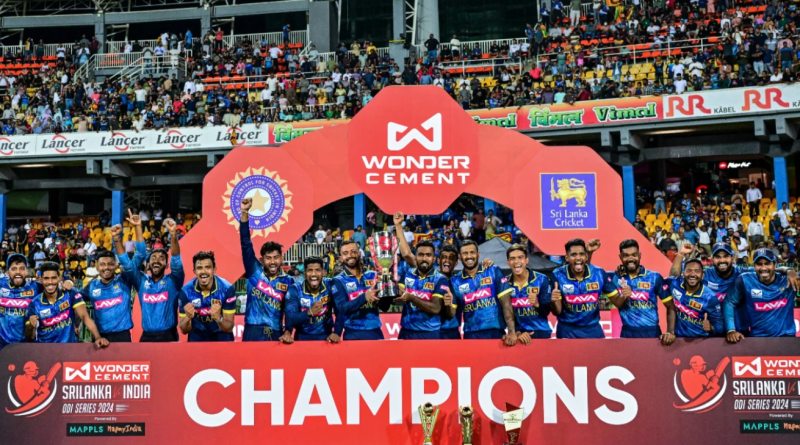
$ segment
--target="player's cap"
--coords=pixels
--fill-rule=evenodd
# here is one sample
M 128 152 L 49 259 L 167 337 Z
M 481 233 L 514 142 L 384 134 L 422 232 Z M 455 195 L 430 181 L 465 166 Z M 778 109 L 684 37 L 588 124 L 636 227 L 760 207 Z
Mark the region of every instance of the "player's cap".
M 771 262 L 775 263 L 777 260 L 775 254 L 773 250 L 764 248 L 759 248 L 761 249 L 757 249 L 754 255 L 753 262 L 755 263 L 758 259 L 762 258 L 766 259 Z
M 14 259 L 18 257 L 22 259 L 26 267 L 28 267 L 28 262 L 27 258 L 23 255 L 19 253 L 14 253 L 7 258 L 6 263 L 7 264 L 11 264 Z
M 717 252 L 721 250 L 726 252 L 733 257 L 734 253 L 734 252 L 730 244 L 729 244 L 725 242 L 720 242 L 722 243 L 716 243 L 713 245 L 712 252 L 712 256 L 716 254 Z

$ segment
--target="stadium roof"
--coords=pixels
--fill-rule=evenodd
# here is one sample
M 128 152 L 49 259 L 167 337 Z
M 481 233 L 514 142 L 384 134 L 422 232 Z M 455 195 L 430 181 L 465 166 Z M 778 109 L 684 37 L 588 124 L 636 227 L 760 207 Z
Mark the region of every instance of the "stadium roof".
M 200 7 L 206 4 L 210 6 L 221 6 L 238 5 L 254 3 L 266 3 L 274 0 L 0 0 L 0 17 L 20 16 L 93 13 L 100 11 L 107 13 L 141 11 L 174 8 Z

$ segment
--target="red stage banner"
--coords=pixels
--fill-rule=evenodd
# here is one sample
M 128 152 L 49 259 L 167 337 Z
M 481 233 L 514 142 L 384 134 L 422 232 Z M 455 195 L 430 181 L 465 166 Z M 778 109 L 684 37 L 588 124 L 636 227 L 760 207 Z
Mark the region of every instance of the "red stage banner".
M 0 413 L 4 443 L 109 443 L 109 436 L 131 436 L 129 443 L 174 443 L 200 439 L 204 443 L 232 443 L 419 444 L 423 439 L 416 407 L 429 401 L 442 409 L 432 437 L 435 444 L 461 444 L 461 431 L 456 412 L 459 405 L 471 405 L 475 411 L 475 444 L 500 444 L 506 439 L 500 411 L 507 401 L 524 409 L 521 443 L 641 443 L 644 437 L 659 443 L 797 443 L 800 432 L 800 344 L 794 339 L 750 339 L 733 346 L 720 339 L 681 341 L 666 349 L 655 340 L 609 340 L 535 341 L 529 346 L 504 347 L 499 341 L 438 341 L 346 342 L 334 346 L 325 342 L 237 344 L 115 344 L 102 351 L 90 345 L 9 345 L 0 354 L 0 380 L 6 386 L 1 397 L 6 411 Z

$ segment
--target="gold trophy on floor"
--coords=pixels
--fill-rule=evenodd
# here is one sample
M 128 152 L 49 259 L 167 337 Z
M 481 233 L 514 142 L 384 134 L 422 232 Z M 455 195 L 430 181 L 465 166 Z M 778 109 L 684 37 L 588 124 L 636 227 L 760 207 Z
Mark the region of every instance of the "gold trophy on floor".
M 471 406 L 463 406 L 459 408 L 459 413 L 462 435 L 462 445 L 472 445 L 473 441 L 474 425 L 473 423 L 474 411 Z
M 424 435 L 423 445 L 432 445 L 432 439 L 431 439 L 438 416 L 439 412 L 439 407 L 434 406 L 429 402 L 418 407 L 419 413 Z
M 508 441 L 503 445 L 523 445 L 518 442 L 521 432 L 521 428 L 524 415 L 524 409 L 508 403 L 506 403 L 506 409 L 507 411 L 502 414 L 503 421 Z

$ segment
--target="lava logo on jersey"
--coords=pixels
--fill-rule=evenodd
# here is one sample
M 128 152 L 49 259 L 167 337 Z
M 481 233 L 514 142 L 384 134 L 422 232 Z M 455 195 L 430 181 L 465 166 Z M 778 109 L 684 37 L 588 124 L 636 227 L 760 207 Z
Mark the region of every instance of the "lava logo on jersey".
M 532 305 L 528 297 L 522 297 L 520 298 L 512 298 L 511 301 L 513 307 L 531 307 Z
M 488 288 L 482 288 L 474 292 L 464 295 L 464 300 L 465 304 L 469 304 L 474 302 L 480 299 L 488 298 L 492 296 L 492 291 Z
M 778 309 L 784 307 L 788 304 L 786 298 L 768 302 L 755 302 L 754 307 L 756 311 L 770 311 Z
M 420 291 L 412 289 L 406 289 L 406 293 L 407 292 L 415 296 L 424 301 L 430 301 L 431 299 L 431 294 L 430 292 Z
M 688 367 L 679 372 L 675 371 L 673 382 L 675 391 L 682 403 L 673 403 L 674 407 L 684 412 L 702 413 L 710 411 L 719 405 L 727 386 L 727 379 L 724 372 L 730 362 L 730 358 L 726 357 L 721 360 L 713 370 L 708 370 L 705 360 L 700 355 L 691 357 Z M 673 363 L 677 366 L 681 365 L 680 359 L 675 359 Z
M 630 297 L 628 298 L 632 300 L 643 301 L 648 301 L 649 299 L 649 294 L 646 292 L 636 291 L 632 291 Z
M 14 376 L 10 376 L 7 385 L 7 394 L 14 407 L 10 409 L 6 408 L 7 412 L 18 417 L 35 417 L 47 410 L 53 401 L 57 392 L 57 381 L 56 376 L 61 368 L 61 363 L 55 363 L 45 375 L 39 375 L 38 365 L 31 360 L 23 365 L 23 372 Z M 12 372 L 16 369 L 13 364 L 8 367 Z
M 148 303 L 155 303 L 164 302 L 168 301 L 168 296 L 167 292 L 162 292 L 157 294 L 143 294 L 143 302 Z
M 257 289 L 275 299 L 283 302 L 283 295 L 275 290 L 272 286 L 264 282 L 259 280 L 257 285 Z
M 241 199 L 252 198 L 252 204 L 249 215 L 249 224 L 254 236 L 266 236 L 271 233 L 279 231 L 281 226 L 288 222 L 288 216 L 293 207 L 291 203 L 292 194 L 289 190 L 287 181 L 281 179 L 277 172 L 270 172 L 265 167 L 259 168 L 249 168 L 245 171 L 238 173 L 228 184 L 226 192 L 222 196 L 224 204 L 223 211 L 227 216 L 228 223 L 234 226 L 238 230 L 241 215 L 240 208 Z
M 42 324 L 45 326 L 52 326 L 57 324 L 65 320 L 69 317 L 69 312 L 61 312 L 61 313 L 53 317 L 45 319 L 42 320 Z
M 30 304 L 30 300 L 26 299 L 2 298 L 0 298 L 0 306 L 11 308 L 26 308 Z
M 681 302 L 676 299 L 675 298 L 674 303 L 677 309 L 683 313 L 691 317 L 696 319 L 700 317 L 699 316 L 698 312 L 692 310 L 683 305 Z
M 595 303 L 599 300 L 597 294 L 586 294 L 584 295 L 565 295 L 564 298 L 568 304 L 574 305 L 577 304 Z
M 118 304 L 122 303 L 122 297 L 116 297 L 114 298 L 97 301 L 94 305 L 95 309 L 103 309 L 112 307 Z

